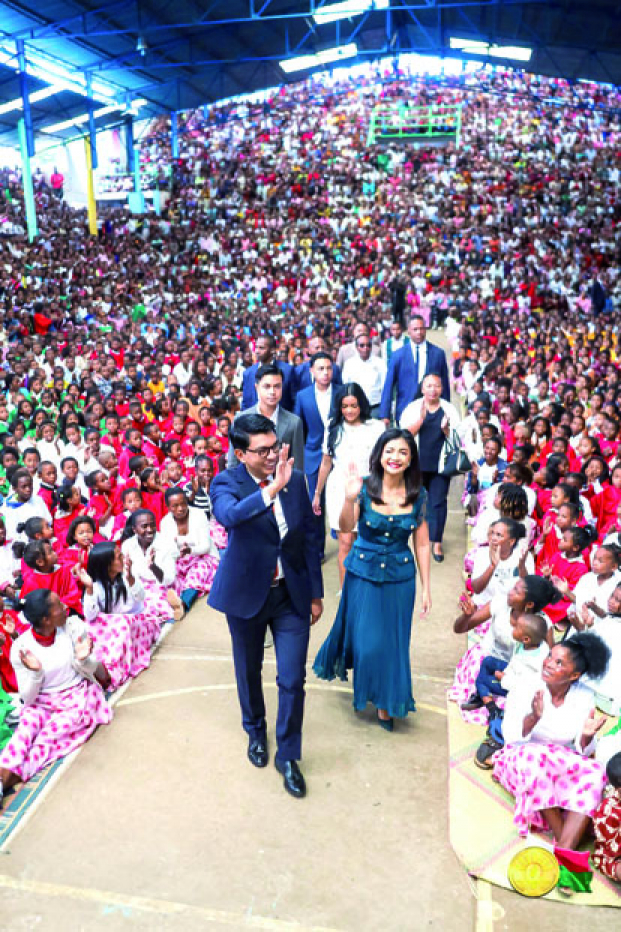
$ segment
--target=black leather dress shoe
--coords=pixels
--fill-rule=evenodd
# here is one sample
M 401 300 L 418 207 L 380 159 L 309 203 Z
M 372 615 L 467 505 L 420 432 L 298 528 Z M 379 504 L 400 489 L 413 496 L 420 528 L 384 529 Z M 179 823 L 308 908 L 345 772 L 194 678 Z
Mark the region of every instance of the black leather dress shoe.
M 289 794 L 296 798 L 303 798 L 306 794 L 306 786 L 304 778 L 295 760 L 286 761 L 282 761 L 277 758 L 275 760 L 275 768 L 284 776 L 284 787 Z
M 262 768 L 266 767 L 268 760 L 268 751 L 266 741 L 261 739 L 254 739 L 249 742 L 248 751 L 248 758 L 255 767 Z

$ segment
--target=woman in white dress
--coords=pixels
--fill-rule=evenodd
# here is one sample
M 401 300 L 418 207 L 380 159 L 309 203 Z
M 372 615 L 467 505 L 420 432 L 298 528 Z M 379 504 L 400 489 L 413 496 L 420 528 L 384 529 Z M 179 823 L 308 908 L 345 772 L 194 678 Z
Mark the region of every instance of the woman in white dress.
M 326 506 L 330 528 L 338 536 L 338 557 L 340 582 L 342 587 L 345 572 L 343 564 L 356 538 L 356 527 L 350 532 L 340 531 L 339 520 L 345 497 L 345 486 L 350 464 L 355 464 L 359 474 L 363 479 L 368 476 L 370 455 L 376 442 L 385 430 L 383 422 L 371 418 L 369 402 L 363 390 L 355 383 L 349 383 L 340 389 L 335 399 L 333 411 L 324 442 L 323 455 L 313 502 L 313 509 L 316 515 L 321 515 L 321 494 L 326 487 Z

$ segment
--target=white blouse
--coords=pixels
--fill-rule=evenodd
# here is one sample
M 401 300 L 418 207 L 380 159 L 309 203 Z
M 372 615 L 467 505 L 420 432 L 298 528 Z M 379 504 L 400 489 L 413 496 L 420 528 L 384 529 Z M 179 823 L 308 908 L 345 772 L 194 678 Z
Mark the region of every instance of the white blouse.
M 135 535 L 122 543 L 122 554 L 130 556 L 132 563 L 132 572 L 135 578 L 156 583 L 168 587 L 173 584 L 176 574 L 176 562 L 178 555 L 178 551 L 174 541 L 167 543 L 161 533 L 156 533 L 153 543 L 144 551 Z M 155 562 L 164 575 L 161 581 L 156 577 L 149 565 L 149 558 L 152 552 L 155 554 Z
M 64 626 L 56 629 L 54 642 L 48 646 L 41 645 L 35 638 L 32 629 L 28 629 L 13 642 L 10 654 L 11 663 L 15 671 L 19 695 L 25 705 L 33 704 L 40 692 L 59 692 L 73 687 L 79 684 L 86 675 L 90 679 L 98 663 L 90 657 L 80 663 L 75 660 L 74 648 L 78 638 L 89 633 L 86 624 L 76 616 L 69 616 Z M 21 662 L 20 651 L 29 651 L 43 664 L 40 671 L 31 671 Z
M 573 591 L 575 602 L 568 611 L 568 615 L 575 615 L 580 619 L 583 606 L 593 600 L 602 611 L 607 612 L 609 598 L 616 587 L 621 581 L 621 574 L 618 570 L 613 573 L 611 577 L 600 584 L 597 580 L 597 574 L 590 572 L 586 573 L 577 583 Z
M 144 606 L 145 592 L 140 578 L 135 575 L 133 587 L 131 586 L 124 574 L 123 579 L 125 584 L 126 596 L 121 596 L 116 598 L 113 605 L 109 608 L 107 614 L 136 614 L 142 612 Z M 92 621 L 100 615 L 106 613 L 105 604 L 105 592 L 102 582 L 94 582 L 92 595 L 85 591 L 83 602 L 84 615 L 87 622 Z
M 366 478 L 369 474 L 369 463 L 370 455 L 377 441 L 385 429 L 383 421 L 371 419 L 356 426 L 351 425 L 345 422 L 342 426 L 342 431 L 335 447 L 333 461 L 334 471 L 346 472 L 351 462 L 355 463 L 361 477 Z M 328 455 L 328 432 L 326 428 L 323 450 L 324 455 Z
M 161 524 L 160 534 L 168 540 L 176 542 L 179 549 L 184 544 L 190 546 L 193 554 L 198 555 L 208 554 L 219 561 L 219 551 L 211 538 L 209 521 L 204 511 L 194 506 L 189 506 L 188 535 L 180 535 L 178 530 L 176 521 L 171 513 L 167 513 L 162 519 Z
M 528 678 L 510 691 L 507 697 L 503 722 L 503 734 L 506 744 L 525 743 L 529 741 L 540 743 L 552 743 L 574 748 L 578 753 L 589 756 L 594 747 L 594 740 L 583 750 L 579 743 L 587 720 L 595 705 L 593 691 L 578 680 L 569 689 L 562 705 L 554 706 L 548 689 L 544 681 Z M 543 693 L 543 715 L 528 735 L 523 737 L 523 724 L 525 717 L 531 713 L 534 695 L 541 689 Z
M 513 653 L 514 647 L 513 630 L 510 622 L 511 610 L 507 603 L 506 595 L 500 594 L 492 600 L 490 606 L 491 618 L 490 625 L 482 641 L 484 656 L 491 656 L 504 661 L 509 661 Z

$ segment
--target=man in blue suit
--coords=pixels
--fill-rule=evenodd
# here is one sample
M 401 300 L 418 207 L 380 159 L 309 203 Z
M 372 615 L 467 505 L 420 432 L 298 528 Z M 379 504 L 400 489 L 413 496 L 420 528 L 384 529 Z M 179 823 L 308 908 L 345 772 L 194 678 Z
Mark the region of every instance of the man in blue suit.
M 421 315 L 416 314 L 411 317 L 408 329 L 410 343 L 395 352 L 391 358 L 382 394 L 378 416 L 384 420 L 388 426 L 390 422 L 393 389 L 396 389 L 396 419 L 398 423 L 402 413 L 406 406 L 418 396 L 421 382 L 426 375 L 433 374 L 440 376 L 442 384 L 442 397 L 450 401 L 450 387 L 449 376 L 445 353 L 442 349 L 426 341 L 427 328 L 424 319 Z
M 313 385 L 313 375 L 311 369 L 311 361 L 313 356 L 320 352 L 327 353 L 327 344 L 323 337 L 319 336 L 313 336 L 308 339 L 307 346 L 308 359 L 294 368 L 294 377 L 293 381 L 294 389 L 294 401 L 299 392 Z M 341 369 L 333 362 L 332 384 L 339 387 L 342 383 Z
M 282 398 L 280 402 L 281 407 L 293 414 L 294 392 L 294 367 L 289 364 L 276 359 L 274 352 L 274 338 L 268 334 L 262 334 L 257 339 L 255 348 L 257 361 L 243 373 L 241 410 L 246 410 L 257 403 L 256 380 L 256 373 L 259 367 L 273 363 L 283 373 L 283 383 Z
M 323 586 L 311 505 L 303 473 L 294 471 L 287 444 L 281 449 L 271 421 L 258 413 L 238 416 L 231 429 L 229 437 L 240 465 L 215 477 L 210 490 L 215 518 L 228 530 L 228 547 L 222 556 L 208 600 L 212 607 L 226 614 L 232 641 L 234 662 L 243 726 L 249 738 L 248 757 L 255 767 L 266 767 L 268 758 L 265 711 L 261 677 L 266 629 L 271 627 L 277 663 L 278 702 L 276 768 L 283 776 L 285 789 L 297 799 L 306 795 L 305 781 L 297 763 L 301 756 L 301 734 L 303 717 L 305 670 L 310 628 L 323 612 Z
M 301 419 L 305 437 L 304 462 L 310 500 L 314 497 L 322 458 L 325 433 L 330 419 L 334 395 L 333 366 L 329 353 L 320 351 L 315 353 L 309 361 L 313 380 L 312 384 L 298 393 L 295 406 L 295 414 Z M 325 489 L 322 495 L 322 515 L 314 515 L 319 552 L 323 561 L 325 551 Z

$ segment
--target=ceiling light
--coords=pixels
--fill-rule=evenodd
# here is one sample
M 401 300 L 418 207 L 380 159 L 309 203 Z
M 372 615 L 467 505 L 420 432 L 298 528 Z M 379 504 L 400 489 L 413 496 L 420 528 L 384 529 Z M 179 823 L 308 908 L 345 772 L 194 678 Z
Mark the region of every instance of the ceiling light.
M 281 69 L 286 73 L 291 73 L 304 70 L 338 61 L 355 57 L 358 53 L 358 49 L 356 43 L 350 43 L 345 45 L 326 49 L 313 54 L 309 54 L 283 60 L 279 62 Z
M 29 101 L 31 104 L 36 103 L 62 92 L 63 88 L 57 85 L 47 87 L 29 94 Z M 21 96 L 4 103 L 0 105 L 0 114 L 4 114 L 16 110 L 21 110 L 23 107 L 23 101 Z
M 468 38 L 450 37 L 449 43 L 451 49 L 455 49 L 460 51 L 465 54 L 483 55 L 493 57 L 510 59 L 528 62 L 532 55 L 532 49 L 527 47 L 521 47 L 506 45 L 491 44 L 486 42 Z
M 326 4 L 319 9 L 313 14 L 313 18 L 318 25 L 320 25 L 362 14 L 372 9 L 385 10 L 389 8 L 390 0 L 343 0 L 341 2 Z
M 84 124 L 89 120 L 89 113 L 85 113 L 70 119 L 43 127 L 38 130 L 43 133 L 53 134 L 72 127 Z M 123 109 L 122 105 L 110 105 L 94 111 L 93 115 L 95 119 Z

